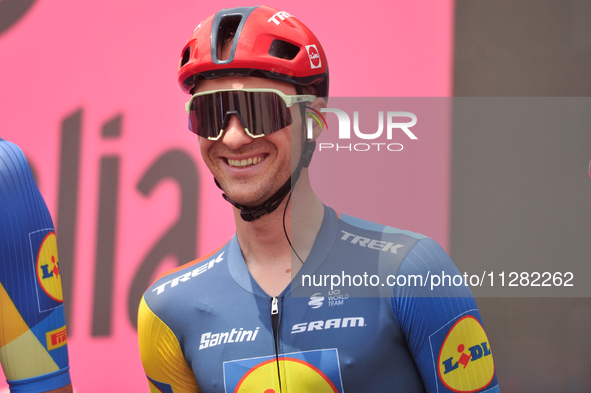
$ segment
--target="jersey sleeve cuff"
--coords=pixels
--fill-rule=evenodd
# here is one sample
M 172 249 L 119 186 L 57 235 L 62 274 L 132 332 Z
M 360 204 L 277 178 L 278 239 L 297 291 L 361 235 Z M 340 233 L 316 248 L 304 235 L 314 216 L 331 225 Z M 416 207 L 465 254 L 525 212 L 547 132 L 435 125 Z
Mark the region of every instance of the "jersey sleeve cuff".
M 7 381 L 8 382 L 11 393 L 35 393 L 44 392 L 60 388 L 66 386 L 71 383 L 69 370 L 69 366 L 68 366 L 60 370 L 52 373 L 37 377 L 19 380 Z

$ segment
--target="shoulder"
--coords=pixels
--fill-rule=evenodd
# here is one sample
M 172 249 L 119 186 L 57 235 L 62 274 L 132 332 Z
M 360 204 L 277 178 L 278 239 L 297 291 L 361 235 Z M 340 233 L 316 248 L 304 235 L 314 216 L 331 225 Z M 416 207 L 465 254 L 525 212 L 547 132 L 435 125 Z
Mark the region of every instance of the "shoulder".
M 382 274 L 390 274 L 398 276 L 421 275 L 425 281 L 431 274 L 443 272 L 458 274 L 456 266 L 441 245 L 436 241 L 423 234 L 376 223 L 342 214 L 337 235 L 337 240 L 347 244 L 347 248 L 361 251 L 367 256 L 370 249 L 380 250 L 374 253 L 378 255 L 378 261 L 379 269 Z
M 203 297 L 213 296 L 211 289 L 212 284 L 216 281 L 218 281 L 219 273 L 224 270 L 221 265 L 225 265 L 228 253 L 227 249 L 232 239 L 217 249 L 204 256 L 171 270 L 167 271 L 158 278 L 144 293 L 144 300 L 148 308 L 156 314 L 167 313 L 174 308 L 182 307 L 183 303 L 183 299 L 203 299 Z M 217 278 L 212 281 L 212 274 Z
M 0 137 L 0 156 L 4 158 L 7 157 L 20 157 L 24 158 L 24 155 L 22 151 L 19 146 L 18 147 L 15 143 L 5 140 Z
M 7 225 L 11 222 L 20 221 L 29 229 L 41 227 L 46 228 L 53 227 L 46 205 L 37 186 L 32 172 L 22 150 L 15 144 L 0 138 L 0 226 Z M 24 226 L 20 229 L 24 230 Z
M 224 261 L 224 257 L 227 252 L 226 248 L 231 240 L 220 247 L 206 255 L 173 269 L 169 270 L 164 273 L 150 286 L 146 292 L 146 295 L 153 293 L 158 295 L 164 292 L 169 288 L 174 288 L 200 275 L 220 263 Z
M 356 228 L 367 231 L 387 235 L 389 234 L 394 235 L 401 235 L 409 237 L 417 240 L 428 239 L 428 237 L 422 234 L 389 226 L 376 223 L 369 221 L 344 214 L 342 214 L 340 218 L 343 222 L 348 224 Z
M 0 189 L 4 199 L 8 199 L 19 200 L 30 197 L 38 192 L 34 178 L 23 151 L 15 144 L 0 138 Z
M 430 259 L 430 257 L 440 258 L 444 255 L 447 256 L 440 245 L 434 240 L 423 234 L 376 223 L 362 219 L 343 214 L 340 218 L 339 232 L 337 235 L 342 241 L 362 247 L 381 251 L 387 255 L 394 254 L 400 257 L 419 256 L 425 260 Z
M 22 173 L 30 174 L 30 169 L 24 154 L 20 148 L 20 147 L 13 143 L 0 138 L 0 171 L 4 174 L 9 173 L 15 175 Z
M 227 249 L 231 240 L 220 248 L 202 257 L 164 273 L 145 291 L 141 301 L 138 316 L 138 331 L 142 331 L 142 338 L 151 337 L 159 331 L 155 326 L 161 326 L 169 339 L 189 333 L 187 329 L 196 324 L 202 317 L 207 315 L 216 309 L 216 299 L 228 284 L 224 279 L 228 270 L 223 265 L 227 263 Z

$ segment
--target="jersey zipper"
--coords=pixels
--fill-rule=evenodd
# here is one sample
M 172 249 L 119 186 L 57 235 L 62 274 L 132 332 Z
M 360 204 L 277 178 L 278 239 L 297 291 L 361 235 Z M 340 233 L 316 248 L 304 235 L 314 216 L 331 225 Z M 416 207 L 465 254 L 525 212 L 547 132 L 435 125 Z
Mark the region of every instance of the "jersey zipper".
M 278 374 L 279 386 L 279 392 L 281 393 L 282 390 L 281 385 L 281 378 L 279 360 L 279 342 L 278 344 L 279 336 L 278 338 L 279 333 L 278 329 L 279 319 L 279 314 L 278 297 L 272 297 L 271 306 L 271 314 L 273 333 L 275 347 L 277 370 Z

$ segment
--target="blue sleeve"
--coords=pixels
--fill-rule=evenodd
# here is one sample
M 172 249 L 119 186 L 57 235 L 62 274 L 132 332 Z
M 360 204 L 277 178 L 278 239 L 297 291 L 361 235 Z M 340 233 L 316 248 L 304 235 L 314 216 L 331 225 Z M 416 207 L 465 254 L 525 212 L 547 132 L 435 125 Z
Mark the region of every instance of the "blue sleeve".
M 427 392 L 499 392 L 494 365 L 491 346 L 486 335 L 476 303 L 468 286 L 464 285 L 463 277 L 444 250 L 433 239 L 423 239 L 418 242 L 404 260 L 399 268 L 398 275 L 409 277 L 418 275 L 422 276 L 424 286 L 401 286 L 395 287 L 392 305 L 395 317 L 418 368 Z
M 23 153 L 16 145 L 0 139 L 0 361 L 12 393 L 23 393 L 43 392 L 59 388 L 70 384 L 67 338 L 55 232 L 50 214 L 38 189 Z

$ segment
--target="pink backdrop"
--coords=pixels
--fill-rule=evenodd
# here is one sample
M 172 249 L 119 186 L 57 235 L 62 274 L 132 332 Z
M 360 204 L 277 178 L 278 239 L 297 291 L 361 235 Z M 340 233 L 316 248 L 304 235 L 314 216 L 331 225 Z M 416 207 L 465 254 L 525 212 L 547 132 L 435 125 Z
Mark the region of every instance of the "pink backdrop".
M 198 22 L 219 9 L 218 2 L 177 1 L 168 3 L 153 0 L 84 2 L 71 0 L 38 0 L 19 21 L 0 35 L 0 136 L 21 146 L 37 173 L 40 188 L 57 223 L 62 121 L 74 112 L 81 111 L 80 186 L 74 264 L 73 298 L 65 300 L 72 305 L 71 333 L 69 340 L 70 361 L 73 381 L 78 392 L 128 392 L 148 389 L 137 352 L 136 333 L 128 318 L 127 299 L 133 278 L 142 260 L 166 230 L 178 219 L 180 191 L 175 181 L 162 181 L 147 197 L 138 191 L 137 184 L 159 157 L 173 149 L 182 151 L 195 162 L 200 174 L 197 254 L 205 254 L 225 241 L 233 231 L 231 212 L 199 159 L 196 139 L 187 129 L 183 105 L 187 98 L 176 84 L 176 69 L 183 44 Z M 344 5 L 336 1 L 304 1 L 296 2 L 275 1 L 268 4 L 300 18 L 315 32 L 324 46 L 330 61 L 331 96 L 451 96 L 453 1 L 368 1 Z M 97 218 L 101 158 L 119 158 L 119 183 L 111 335 L 103 337 L 92 337 L 93 276 L 97 270 Z M 420 171 L 439 181 L 423 182 L 416 195 L 392 196 L 393 206 L 400 201 L 415 200 L 424 206 L 434 206 L 426 214 L 419 208 L 397 212 L 398 227 L 412 222 L 412 230 L 421 230 L 447 246 L 449 177 L 449 127 L 439 131 L 440 143 L 425 144 Z M 121 115 L 120 137 L 107 138 L 100 135 L 103 124 Z M 159 271 L 175 265 L 174 257 L 168 257 L 160 264 Z M 246 4 L 228 0 L 223 6 L 227 8 Z M 357 215 L 354 207 L 341 206 L 340 210 Z M 412 188 L 412 180 L 406 179 L 405 184 Z

